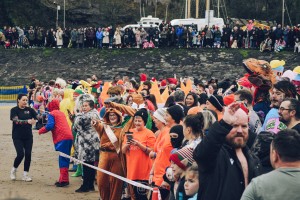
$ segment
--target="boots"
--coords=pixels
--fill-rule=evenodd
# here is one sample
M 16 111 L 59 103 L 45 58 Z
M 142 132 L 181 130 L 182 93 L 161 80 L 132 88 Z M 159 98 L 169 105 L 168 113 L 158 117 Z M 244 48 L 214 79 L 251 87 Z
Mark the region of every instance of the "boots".
M 73 177 L 77 177 L 82 176 L 82 166 L 83 165 L 79 164 L 78 163 L 76 172 L 72 175 L 70 176 Z
M 69 179 L 68 168 L 60 168 L 60 174 L 59 181 L 54 184 L 58 187 L 64 187 L 68 185 L 69 185 Z

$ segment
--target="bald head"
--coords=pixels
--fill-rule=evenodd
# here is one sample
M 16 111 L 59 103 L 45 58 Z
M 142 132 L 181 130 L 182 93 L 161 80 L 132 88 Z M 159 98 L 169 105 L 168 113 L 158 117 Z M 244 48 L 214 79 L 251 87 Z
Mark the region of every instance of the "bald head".
M 233 127 L 230 132 L 226 137 L 226 141 L 234 148 L 244 148 L 248 140 L 248 116 L 246 112 L 240 108 L 234 113 L 233 117 L 234 116 L 236 120 L 231 124 Z

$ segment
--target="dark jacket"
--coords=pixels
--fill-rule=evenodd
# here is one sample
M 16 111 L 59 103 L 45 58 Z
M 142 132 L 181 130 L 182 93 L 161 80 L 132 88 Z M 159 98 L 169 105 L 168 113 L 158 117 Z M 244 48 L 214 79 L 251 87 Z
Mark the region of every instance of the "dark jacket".
M 199 167 L 199 180 L 200 186 L 198 194 L 198 200 L 238 200 L 240 199 L 245 188 L 244 178 L 241 165 L 237 157 L 235 150 L 225 143 L 227 135 L 233 127 L 222 121 L 217 122 L 212 125 L 207 136 L 203 140 L 196 148 L 194 151 L 194 158 Z M 260 164 L 258 158 L 253 155 L 246 146 L 243 151 L 248 163 L 248 182 L 250 183 L 251 179 L 259 175 L 260 175 Z

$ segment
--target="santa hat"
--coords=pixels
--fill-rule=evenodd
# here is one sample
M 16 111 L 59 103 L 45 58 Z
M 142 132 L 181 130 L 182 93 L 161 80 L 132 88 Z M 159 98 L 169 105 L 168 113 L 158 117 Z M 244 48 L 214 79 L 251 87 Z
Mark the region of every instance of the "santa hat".
M 145 74 L 140 74 L 140 80 L 141 82 L 145 82 L 147 79 L 147 75 Z
M 155 77 L 152 77 L 151 80 L 151 82 L 156 82 L 157 81 Z
M 190 166 L 191 166 L 194 161 L 193 156 L 193 149 L 189 147 L 185 147 L 172 154 L 171 155 L 169 159 L 179 167 L 184 170 L 188 169 L 186 168 Z
M 177 85 L 177 79 L 173 78 L 167 78 L 167 82 L 168 80 L 169 84 L 172 84 Z
M 167 86 L 167 82 L 164 78 L 160 83 L 160 87 L 166 87 Z

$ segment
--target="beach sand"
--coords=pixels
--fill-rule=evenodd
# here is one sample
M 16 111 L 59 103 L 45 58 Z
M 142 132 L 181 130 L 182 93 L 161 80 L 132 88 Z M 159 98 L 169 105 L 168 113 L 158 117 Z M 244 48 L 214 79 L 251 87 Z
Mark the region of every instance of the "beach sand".
M 99 200 L 99 195 L 97 185 L 95 185 L 96 192 L 82 193 L 75 193 L 75 190 L 79 188 L 82 183 L 81 177 L 73 178 L 75 177 L 70 177 L 70 186 L 63 188 L 58 188 L 53 185 L 59 179 L 58 157 L 58 153 L 54 151 L 54 148 L 51 131 L 41 136 L 34 130 L 34 139 L 31 165 L 29 174 L 33 180 L 32 182 L 24 182 L 21 180 L 23 173 L 23 161 L 20 165 L 17 171 L 17 181 L 10 181 L 10 173 L 16 154 L 11 135 L 12 129 L 12 124 L 9 118 L 11 106 L 0 106 L 0 184 L 0 200 L 7 199 L 16 199 L 39 200 L 74 200 L 79 199 L 88 200 L 92 199 Z M 70 175 L 74 172 L 70 172 Z

